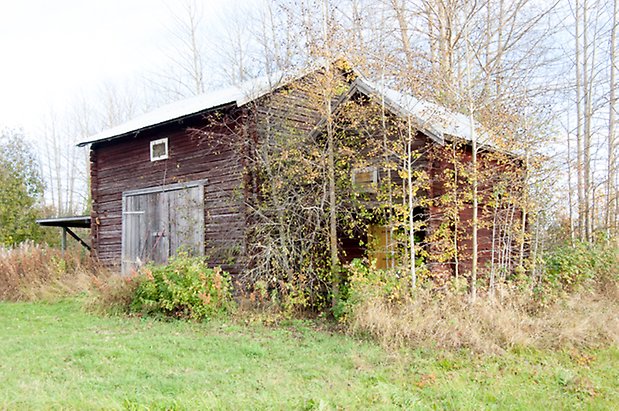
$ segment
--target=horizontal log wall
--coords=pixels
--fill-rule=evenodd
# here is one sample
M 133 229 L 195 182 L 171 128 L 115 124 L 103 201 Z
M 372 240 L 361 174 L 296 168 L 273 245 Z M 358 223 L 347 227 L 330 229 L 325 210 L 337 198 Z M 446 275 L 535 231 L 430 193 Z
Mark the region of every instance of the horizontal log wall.
M 478 268 L 482 271 L 488 271 L 492 259 L 493 237 L 493 208 L 488 206 L 491 200 L 491 196 L 496 184 L 502 180 L 508 180 L 516 192 L 521 190 L 521 183 L 517 179 L 522 177 L 523 168 L 520 160 L 491 151 L 482 150 L 478 152 L 478 259 Z M 457 144 L 455 151 L 459 169 L 458 195 L 461 199 L 467 197 L 458 211 L 459 221 L 459 230 L 465 231 L 459 236 L 458 243 L 459 272 L 465 274 L 470 273 L 472 266 L 472 236 L 473 210 L 471 198 L 472 192 L 472 185 L 461 178 L 463 174 L 472 172 L 472 149 L 470 145 Z M 451 195 L 453 181 L 449 182 L 450 188 L 446 187 L 448 177 L 444 171 L 454 171 L 453 146 L 448 142 L 444 147 L 436 145 L 431 151 L 431 160 L 428 164 L 428 172 L 430 176 L 430 188 L 429 195 L 432 202 L 428 210 L 428 222 L 427 231 L 429 235 L 433 234 L 446 219 L 446 211 L 440 204 L 440 198 L 444 195 Z M 435 258 L 436 248 L 429 243 L 430 259 L 430 268 L 438 274 L 446 276 L 453 274 L 455 265 L 453 260 L 443 263 L 437 262 Z M 521 219 L 521 210 L 517 204 L 512 216 L 515 222 Z M 508 164 L 499 158 L 511 160 Z M 510 247 L 515 247 L 513 238 Z
M 242 267 L 242 259 L 245 237 L 245 222 L 243 206 L 242 179 L 244 170 L 238 145 L 244 119 L 237 110 L 236 114 L 214 122 L 200 115 L 191 120 L 160 127 L 131 136 L 108 142 L 96 143 L 91 147 L 92 239 L 96 256 L 106 265 L 119 267 L 121 258 L 122 220 L 122 195 L 124 191 L 203 179 L 208 179 L 204 188 L 205 222 L 205 252 L 211 264 L 220 265 L 226 270 L 237 274 Z M 165 137 L 169 139 L 169 159 L 150 162 L 150 141 Z

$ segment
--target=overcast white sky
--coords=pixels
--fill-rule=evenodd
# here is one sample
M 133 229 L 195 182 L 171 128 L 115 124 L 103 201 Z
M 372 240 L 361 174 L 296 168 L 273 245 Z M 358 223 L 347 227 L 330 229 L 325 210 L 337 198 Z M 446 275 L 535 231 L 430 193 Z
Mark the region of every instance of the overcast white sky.
M 0 0 L 0 127 L 24 127 L 27 131 L 53 108 L 61 107 L 79 93 L 107 82 L 116 82 L 144 73 L 164 59 L 163 51 L 172 21 L 172 13 L 182 7 L 182 1 L 175 0 Z M 213 14 L 223 1 L 217 0 L 203 0 L 207 16 Z

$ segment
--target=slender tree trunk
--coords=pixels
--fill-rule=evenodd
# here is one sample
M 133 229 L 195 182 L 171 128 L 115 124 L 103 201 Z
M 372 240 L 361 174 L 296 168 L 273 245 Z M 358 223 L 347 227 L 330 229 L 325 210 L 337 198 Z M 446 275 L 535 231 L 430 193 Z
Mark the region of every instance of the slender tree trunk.
M 328 168 L 329 216 L 329 236 L 332 282 L 332 304 L 334 305 L 338 302 L 339 294 L 340 281 L 339 262 L 337 240 L 337 215 L 336 192 L 335 169 L 335 139 L 333 126 L 332 107 L 332 98 L 334 87 L 334 76 L 330 60 L 331 56 L 327 53 L 326 81 L 325 88 L 323 95 L 326 121 Z M 323 38 L 326 45 L 329 44 L 329 33 L 328 28 L 329 14 L 329 4 L 328 0 L 324 0 L 323 5 Z
M 615 183 L 617 170 L 616 157 L 615 117 L 616 111 L 616 69 L 617 65 L 616 54 L 616 49 L 617 43 L 616 39 L 618 20 L 617 22 L 618 12 L 618 0 L 613 0 L 613 12 L 610 45 L 610 80 L 609 109 L 608 152 L 607 190 L 606 191 L 606 219 L 605 223 L 607 232 L 608 239 L 617 234 L 615 230 L 614 222 L 615 218 L 613 197 L 617 195 L 617 189 Z
M 192 72 L 194 83 L 194 89 L 196 94 L 204 93 L 205 89 L 204 87 L 203 76 L 202 57 L 198 45 L 197 39 L 198 35 L 197 30 L 199 23 L 199 15 L 196 9 L 196 4 L 188 5 L 189 20 L 190 36 L 190 48 L 192 56 Z
M 455 213 L 454 218 L 454 233 L 453 237 L 454 255 L 454 275 L 457 280 L 459 277 L 459 249 L 458 251 L 459 243 L 458 239 L 459 221 L 459 211 L 458 184 L 458 167 L 459 163 L 458 154 L 455 144 L 452 144 L 452 151 L 454 163 L 454 184 L 453 201 Z
M 490 272 L 489 287 L 491 295 L 494 296 L 495 283 L 496 271 L 496 241 L 498 220 L 499 200 L 495 198 L 495 203 L 493 211 L 493 224 L 492 229 L 491 252 L 491 267 Z
M 537 273 L 537 263 L 539 251 L 540 231 L 541 224 L 540 221 L 540 213 L 538 210 L 535 220 L 535 236 L 533 250 L 531 271 L 534 279 L 534 284 L 536 284 L 539 279 Z
M 525 172 L 523 184 L 523 198 L 521 210 L 521 214 L 520 243 L 519 258 L 518 265 L 523 268 L 524 262 L 525 247 L 526 233 L 527 215 L 528 207 L 528 190 L 529 162 L 529 153 L 527 147 L 527 152 L 525 156 Z
M 406 17 L 404 6 L 406 2 L 399 0 L 391 0 L 391 6 L 395 13 L 398 24 L 398 30 L 403 53 L 406 60 L 407 71 L 411 71 L 414 67 L 414 63 L 412 53 L 412 48 L 410 44 L 409 36 L 409 32 L 408 21 Z
M 291 283 L 293 280 L 293 271 L 289 260 L 291 251 L 289 247 L 290 243 L 286 230 L 284 206 L 281 201 L 277 178 L 273 172 L 271 156 L 269 152 L 268 142 L 265 142 L 262 147 L 262 156 L 264 169 L 266 173 L 270 187 L 271 196 L 277 216 L 278 242 L 281 249 L 280 253 L 282 269 L 287 277 L 287 281 Z M 267 136 L 273 136 L 274 132 L 272 131 L 270 119 L 266 119 L 266 124 Z
M 512 271 L 513 262 L 513 258 L 515 251 L 513 248 L 515 234 L 514 232 L 514 228 L 516 212 L 516 205 L 512 204 L 510 208 L 510 215 L 508 225 L 509 228 L 506 245 L 506 264 L 504 268 L 506 273 Z
M 412 168 L 413 156 L 412 150 L 413 134 L 411 120 L 410 116 L 408 116 L 408 129 L 407 152 L 407 172 L 408 194 L 409 222 L 409 235 L 410 257 L 410 268 L 411 284 L 413 289 L 416 289 L 417 280 L 415 260 L 414 219 L 414 193 L 413 189 Z
M 386 170 L 386 178 L 385 184 L 387 188 L 387 202 L 386 217 L 388 228 L 386 231 L 386 264 L 387 268 L 395 268 L 395 246 L 393 240 L 393 232 L 392 215 L 393 203 L 392 180 L 390 161 L 390 156 L 388 144 L 387 125 L 386 118 L 387 118 L 385 102 L 385 94 L 383 90 L 381 94 L 381 123 L 383 151 L 383 160 Z M 384 89 L 384 78 L 383 76 L 381 88 L 382 86 Z
M 467 30 L 466 47 L 467 65 L 468 100 L 469 108 L 469 118 L 470 136 L 472 144 L 472 224 L 472 256 L 471 279 L 470 289 L 471 293 L 471 300 L 475 302 L 477 293 L 477 286 L 476 288 L 478 269 L 478 180 L 477 159 L 478 153 L 477 140 L 475 131 L 474 116 L 474 108 L 472 84 L 470 69 L 471 64 L 469 38 Z
M 568 171 L 567 175 L 568 183 L 568 213 L 570 241 L 573 246 L 574 244 L 575 236 L 575 232 L 573 212 L 573 183 L 572 179 L 573 173 L 573 164 L 571 150 L 571 139 L 569 127 L 569 118 L 568 118 L 567 145 L 567 163 Z
M 330 244 L 331 266 L 331 270 L 333 278 L 333 290 L 334 298 L 337 298 L 339 291 L 339 263 L 337 243 L 337 220 L 336 197 L 335 172 L 334 147 L 335 143 L 333 127 L 331 115 L 327 114 L 327 133 L 328 155 L 328 169 L 329 191 L 329 234 Z M 330 98 L 327 98 L 326 107 L 329 114 L 331 107 L 331 103 Z
M 588 17 L 588 4 L 587 0 L 583 0 L 583 74 L 584 120 L 583 145 L 583 172 L 584 214 L 585 236 L 586 241 L 591 241 L 592 237 L 593 218 L 591 207 L 593 199 L 592 194 L 591 169 L 591 140 L 592 106 L 591 79 L 589 71 Z M 593 60 L 591 64 L 593 69 Z
M 478 271 L 478 186 L 477 163 L 477 143 L 474 128 L 473 114 L 470 114 L 470 124 L 472 139 L 472 165 L 473 169 L 472 178 L 472 193 L 473 197 L 472 202 L 473 211 L 472 220 L 472 256 L 471 279 L 471 299 L 475 302 L 477 291 L 477 287 L 476 287 Z M 472 103 L 469 109 L 472 110 Z
M 576 88 L 577 129 L 576 134 L 577 156 L 576 160 L 577 176 L 578 208 L 578 232 L 580 240 L 584 240 L 586 236 L 585 231 L 585 203 L 583 165 L 583 124 L 582 101 L 581 57 L 580 18 L 580 1 L 576 0 L 575 9 L 575 52 Z

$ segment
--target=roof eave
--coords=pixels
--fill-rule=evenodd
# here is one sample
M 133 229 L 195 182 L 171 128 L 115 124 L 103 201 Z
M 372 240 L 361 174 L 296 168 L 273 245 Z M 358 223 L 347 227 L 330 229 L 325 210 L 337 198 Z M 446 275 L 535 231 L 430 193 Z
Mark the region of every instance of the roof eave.
M 241 107 L 253 102 L 274 91 L 310 74 L 320 67 L 325 67 L 327 63 L 325 61 L 321 61 L 309 68 L 301 71 L 295 74 L 286 75 L 282 73 L 277 80 L 272 81 L 269 79 L 270 85 L 258 91 L 253 90 L 243 96 L 238 96 L 233 100 L 218 105 L 214 107 L 208 107 L 196 112 L 142 127 L 119 134 L 109 135 L 105 135 L 105 131 L 101 132 L 94 136 L 101 135 L 105 137 L 91 139 L 77 144 L 78 148 L 91 144 L 105 142 L 127 137 L 131 136 L 135 137 L 141 132 L 169 124 L 212 111 L 220 110 L 234 105 Z M 355 70 L 353 70 L 357 76 L 361 75 Z M 278 77 L 276 74 L 273 78 Z
M 197 112 L 178 117 L 154 124 L 146 126 L 127 132 L 106 137 L 91 139 L 93 140 L 84 141 L 77 144 L 78 147 L 83 147 L 90 144 L 106 142 L 132 136 L 136 138 L 139 133 L 157 128 L 177 122 L 179 122 L 215 111 L 229 108 L 238 107 L 235 101 L 222 104 L 215 107 L 211 107 Z
M 389 98 L 383 93 L 373 87 L 364 81 L 362 77 L 358 77 L 352 85 L 355 89 L 369 97 L 373 95 L 381 96 L 386 106 L 395 114 L 401 117 L 413 116 L 419 124 L 423 123 L 422 121 L 395 102 Z M 440 131 L 433 129 L 430 125 L 426 124 L 420 128 L 420 130 L 438 144 L 444 145 L 445 141 L 444 135 Z
M 67 227 L 89 228 L 91 223 L 91 217 L 88 215 L 84 216 L 78 216 L 58 217 L 38 219 L 37 218 L 36 223 L 42 226 Z

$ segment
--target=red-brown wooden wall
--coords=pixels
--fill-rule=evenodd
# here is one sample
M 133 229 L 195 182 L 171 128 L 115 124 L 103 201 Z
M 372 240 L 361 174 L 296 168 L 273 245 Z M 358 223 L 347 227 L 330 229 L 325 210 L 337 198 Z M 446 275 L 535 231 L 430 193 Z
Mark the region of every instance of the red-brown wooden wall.
M 224 269 L 237 272 L 242 263 L 238 258 L 243 252 L 245 238 L 244 199 L 240 189 L 243 176 L 243 164 L 239 154 L 238 143 L 244 119 L 240 110 L 236 110 L 234 116 L 226 116 L 223 122 L 213 122 L 213 126 L 206 127 L 210 122 L 202 116 L 184 122 L 155 128 L 149 131 L 140 132 L 136 137 L 130 136 L 107 142 L 95 143 L 91 148 L 92 232 L 92 243 L 95 254 L 105 265 L 120 265 L 121 256 L 122 218 L 122 193 L 127 190 L 160 186 L 180 182 L 207 179 L 205 187 L 205 249 L 211 263 L 221 265 Z M 169 137 L 169 159 L 150 162 L 150 140 Z

